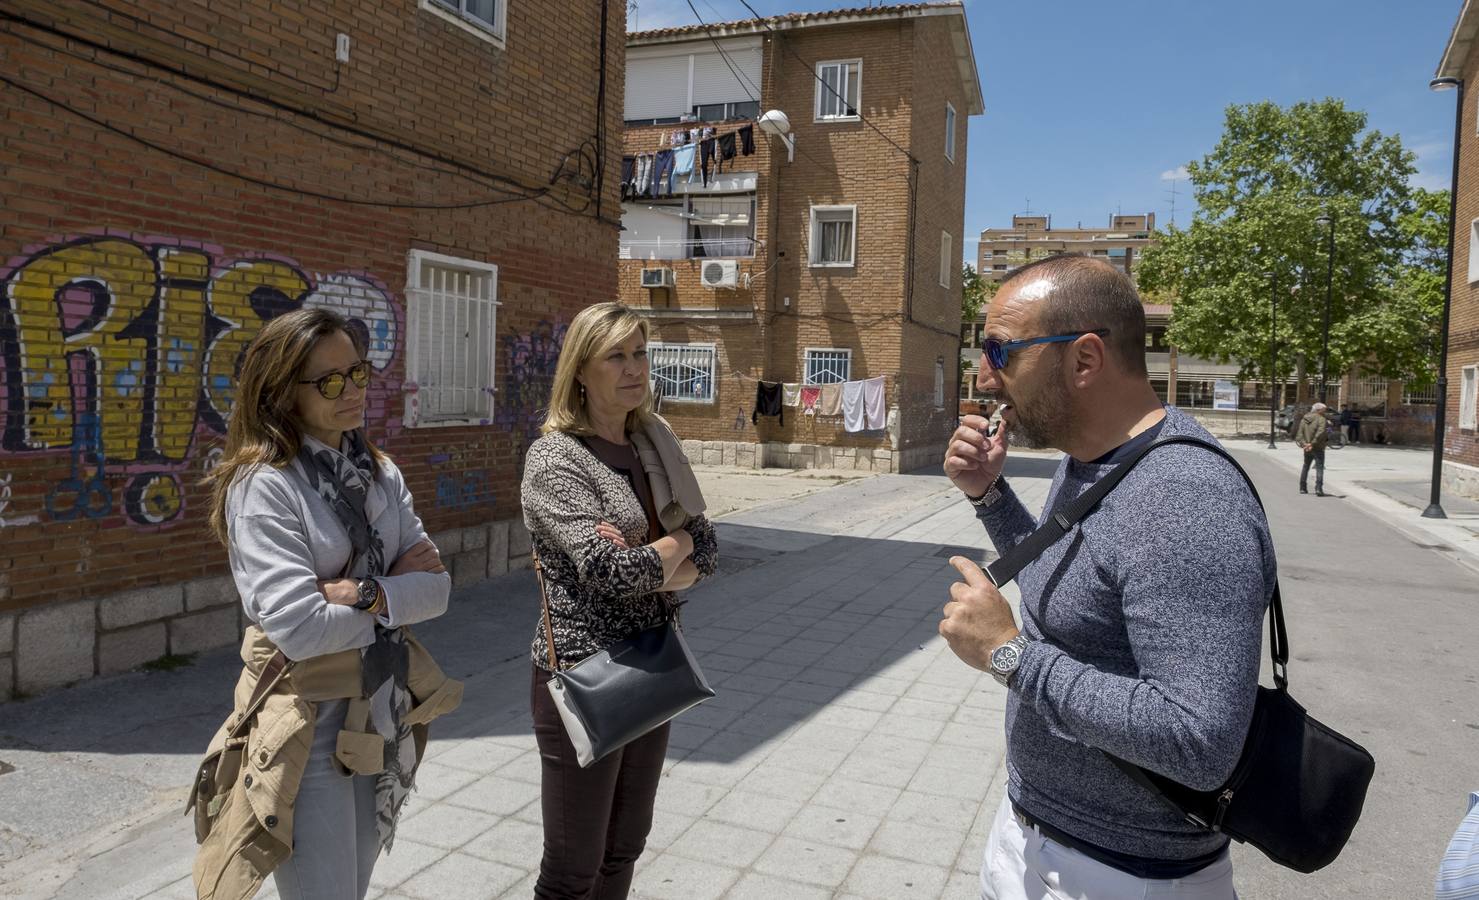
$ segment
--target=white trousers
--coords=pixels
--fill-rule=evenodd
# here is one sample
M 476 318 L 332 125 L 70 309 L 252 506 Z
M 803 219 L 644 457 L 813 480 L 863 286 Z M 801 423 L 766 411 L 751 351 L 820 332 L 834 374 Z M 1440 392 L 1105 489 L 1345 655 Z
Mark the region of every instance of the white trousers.
M 1143 879 L 1108 866 L 1042 835 L 1036 828 L 1024 829 L 1012 811 L 1009 798 L 1002 799 L 986 846 L 981 873 L 981 900 L 1161 900 L 1236 900 L 1230 854 L 1225 852 L 1216 862 L 1183 879 Z

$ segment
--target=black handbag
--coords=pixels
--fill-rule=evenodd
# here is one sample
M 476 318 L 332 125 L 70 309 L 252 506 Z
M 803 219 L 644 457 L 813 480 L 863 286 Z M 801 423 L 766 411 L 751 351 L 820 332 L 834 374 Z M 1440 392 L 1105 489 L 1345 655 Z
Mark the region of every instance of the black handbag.
M 1106 753 L 1119 768 L 1197 826 L 1255 846 L 1275 862 L 1300 872 L 1311 873 L 1334 861 L 1346 843 L 1359 818 L 1376 764 L 1367 750 L 1314 718 L 1288 693 L 1287 666 L 1289 651 L 1279 587 L 1276 579 L 1269 609 L 1274 688 L 1259 686 L 1250 727 L 1236 767 L 1227 782 L 1213 791 L 1196 790 Z M 1198 438 L 1177 436 L 1159 439 L 1134 454 L 986 569 L 995 585 L 1004 585 L 1094 508 L 1145 455 L 1160 446 L 1179 442 L 1203 447 L 1227 459 L 1242 476 L 1261 508 L 1262 502 L 1246 472 L 1224 449 Z
M 575 751 L 582 769 L 710 698 L 715 697 L 677 625 L 670 616 L 666 621 L 620 641 L 564 669 L 559 668 L 542 565 L 535 555 L 534 564 L 541 591 L 542 612 L 550 666 L 554 673 L 546 683 Z

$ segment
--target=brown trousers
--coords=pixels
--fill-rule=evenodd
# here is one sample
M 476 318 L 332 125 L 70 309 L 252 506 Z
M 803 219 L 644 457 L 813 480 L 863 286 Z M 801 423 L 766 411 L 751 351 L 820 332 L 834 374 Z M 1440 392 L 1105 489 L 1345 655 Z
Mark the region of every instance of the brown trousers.
M 542 762 L 541 795 L 545 846 L 535 891 L 535 900 L 616 900 L 627 897 L 636 861 L 643 851 L 652 822 L 653 807 L 665 757 L 670 727 L 666 724 L 583 769 L 579 765 L 556 706 L 546 686 L 550 674 L 533 665 L 531 700 L 533 727 Z

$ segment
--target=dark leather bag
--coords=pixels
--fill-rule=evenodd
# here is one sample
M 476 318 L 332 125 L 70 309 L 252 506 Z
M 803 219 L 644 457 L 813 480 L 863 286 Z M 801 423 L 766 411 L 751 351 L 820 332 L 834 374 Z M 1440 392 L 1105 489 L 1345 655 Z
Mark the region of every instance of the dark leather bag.
M 671 618 L 620 641 L 562 670 L 556 652 L 542 565 L 535 556 L 535 570 L 540 584 L 544 627 L 552 675 L 547 684 L 582 769 L 715 695 L 682 635 L 682 631 Z
M 1227 782 L 1213 791 L 1199 791 L 1106 753 L 1119 768 L 1197 826 L 1255 846 L 1276 863 L 1303 873 L 1315 872 L 1337 858 L 1358 822 L 1376 763 L 1367 750 L 1314 718 L 1287 692 L 1288 643 L 1279 588 L 1276 580 L 1269 607 L 1270 645 L 1275 687 L 1259 686 L 1252 721 L 1237 765 Z M 1002 586 L 1083 518 L 1152 450 L 1170 443 L 1194 444 L 1222 456 L 1238 470 L 1262 508 L 1261 500 L 1246 472 L 1224 449 L 1198 438 L 1177 436 L 1159 439 L 1134 454 L 986 569 L 994 584 Z

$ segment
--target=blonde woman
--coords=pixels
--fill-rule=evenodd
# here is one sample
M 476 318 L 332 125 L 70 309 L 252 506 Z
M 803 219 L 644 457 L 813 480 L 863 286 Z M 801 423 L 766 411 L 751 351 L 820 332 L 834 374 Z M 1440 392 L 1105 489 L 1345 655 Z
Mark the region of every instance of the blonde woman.
M 376 858 L 391 843 L 402 803 L 411 788 L 429 720 L 457 706 L 461 687 L 444 676 L 405 626 L 439 616 L 447 607 L 451 581 L 415 512 L 401 472 L 366 436 L 363 427 L 370 370 L 363 345 L 338 314 L 304 309 L 277 318 L 265 326 L 244 355 L 222 461 L 212 473 L 211 525 L 228 550 L 231 571 L 250 625 L 242 646 L 245 667 L 235 693 L 236 710 L 212 745 L 229 748 L 234 726 L 245 725 L 245 754 L 234 782 L 216 787 L 221 796 L 196 816 L 202 844 L 194 871 L 200 897 L 250 898 L 270 871 L 284 900 L 358 900 L 366 895 Z
M 664 621 L 675 608 L 669 593 L 689 587 L 715 570 L 717 551 L 713 525 L 701 514 L 702 500 L 667 425 L 652 412 L 646 322 L 620 303 L 601 303 L 579 312 L 570 326 L 557 365 L 544 434 L 527 452 L 522 488 L 524 515 L 543 569 L 559 665 L 570 665 L 621 639 Z M 533 643 L 531 699 L 535 735 L 541 752 L 544 853 L 534 896 L 548 900 L 625 897 L 652 822 L 653 804 L 663 765 L 669 729 L 665 724 L 582 769 L 548 690 L 549 650 L 541 621 Z M 659 487 L 649 475 L 635 444 L 668 446 L 682 471 L 669 471 Z M 699 514 L 671 516 L 683 504 Z M 695 500 L 684 500 L 685 477 Z M 662 521 L 683 522 L 669 531 Z

